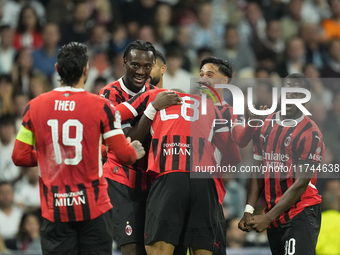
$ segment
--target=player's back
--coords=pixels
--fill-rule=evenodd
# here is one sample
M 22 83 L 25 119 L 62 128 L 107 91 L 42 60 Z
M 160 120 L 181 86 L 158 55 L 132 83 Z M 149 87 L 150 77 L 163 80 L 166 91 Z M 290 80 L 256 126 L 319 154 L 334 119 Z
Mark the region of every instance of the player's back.
M 40 179 L 43 216 L 52 221 L 75 221 L 92 219 L 107 211 L 111 206 L 106 190 L 107 184 L 102 175 L 101 150 L 102 135 L 105 125 L 113 124 L 114 117 L 107 100 L 81 89 L 62 87 L 46 93 L 31 101 L 26 110 L 23 124 L 29 125 L 36 138 L 36 143 L 41 179 Z
M 182 93 L 178 93 L 183 100 L 182 105 L 174 105 L 158 112 L 155 116 L 152 126 L 153 133 L 149 157 L 148 171 L 164 174 L 165 172 L 178 171 L 194 171 L 199 169 L 195 167 L 216 166 L 216 162 L 214 158 L 214 148 L 211 144 L 214 134 L 214 126 L 213 124 L 215 119 L 221 119 L 217 109 L 210 100 L 207 101 L 206 114 L 202 114 L 202 103 L 200 97 Z

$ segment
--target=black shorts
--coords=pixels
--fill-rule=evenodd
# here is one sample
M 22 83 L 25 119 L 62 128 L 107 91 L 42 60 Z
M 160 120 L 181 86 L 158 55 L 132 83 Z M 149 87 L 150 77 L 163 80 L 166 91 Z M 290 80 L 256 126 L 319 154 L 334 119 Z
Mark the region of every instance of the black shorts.
M 139 243 L 144 245 L 144 233 L 145 215 L 146 201 L 148 193 L 147 191 L 137 191 L 127 186 L 112 180 L 106 178 L 108 185 L 108 192 L 111 202 L 113 206 L 113 229 L 112 227 L 114 241 L 115 240 L 119 247 L 126 244 L 133 243 Z
M 287 254 L 291 255 L 296 254 L 313 255 L 317 254 L 315 250 L 320 229 L 321 221 L 321 210 L 320 205 L 313 205 L 315 206 L 306 207 L 304 210 L 294 217 L 287 223 L 277 228 L 267 229 L 267 234 L 272 254 L 275 255 L 283 255 Z
M 218 197 L 213 178 L 206 179 L 190 178 L 190 173 L 182 173 L 171 173 L 158 177 L 153 183 L 147 201 L 145 229 L 145 245 L 151 244 L 152 242 L 163 241 L 170 243 L 176 246 L 180 244 L 184 246 L 189 246 L 201 249 L 212 251 L 213 248 L 217 224 L 215 209 L 218 202 Z
M 113 240 L 112 235 L 112 209 L 92 220 L 73 222 L 52 222 L 44 218 L 40 230 L 42 250 L 43 254 L 54 255 L 72 255 L 76 254 L 83 255 L 112 255 L 112 244 Z
M 216 231 L 216 235 L 214 243 L 213 251 L 213 255 L 226 255 L 226 220 L 224 216 L 222 205 L 219 202 L 216 206 L 216 215 L 218 222 L 218 226 Z

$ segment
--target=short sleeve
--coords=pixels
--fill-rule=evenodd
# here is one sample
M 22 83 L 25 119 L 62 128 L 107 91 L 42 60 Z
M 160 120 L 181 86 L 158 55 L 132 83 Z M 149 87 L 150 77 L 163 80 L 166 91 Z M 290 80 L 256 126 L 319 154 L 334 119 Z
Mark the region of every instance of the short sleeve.
M 320 163 L 322 159 L 325 150 L 325 146 L 322 139 L 322 135 L 321 132 L 317 131 L 311 131 L 313 132 L 309 132 L 304 136 L 302 136 L 300 141 L 298 144 L 298 164 L 309 164 Z
M 120 112 L 116 110 L 113 104 L 109 100 L 104 104 L 103 108 L 104 114 L 102 114 L 103 117 L 100 124 L 101 126 L 101 130 L 104 139 L 120 134 L 124 134 L 121 128 L 121 117 Z

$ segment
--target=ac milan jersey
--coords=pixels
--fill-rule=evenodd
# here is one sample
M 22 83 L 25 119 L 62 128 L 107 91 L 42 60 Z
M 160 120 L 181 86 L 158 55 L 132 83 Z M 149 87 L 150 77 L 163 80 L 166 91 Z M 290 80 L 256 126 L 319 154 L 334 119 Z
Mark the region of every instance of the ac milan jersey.
M 256 131 L 254 138 L 254 159 L 263 161 L 262 165 L 267 167 L 268 171 L 264 173 L 265 189 L 266 212 L 272 209 L 278 202 L 282 196 L 294 182 L 295 178 L 295 169 L 299 172 L 297 165 L 309 164 L 310 167 L 315 164 L 320 162 L 324 153 L 325 147 L 322 141 L 322 135 L 316 124 L 308 117 L 303 115 L 298 119 L 294 121 L 284 121 L 285 128 L 280 121 L 280 111 L 268 116 L 265 120 L 263 126 Z M 315 186 L 316 182 L 316 172 L 315 172 L 306 190 L 298 201 L 289 209 L 278 217 L 271 225 L 274 227 L 284 224 L 299 213 L 306 207 L 321 203 L 321 198 Z M 270 167 L 275 171 L 269 171 Z M 296 127 L 291 126 L 296 124 Z
M 183 98 L 183 105 L 174 105 L 157 112 L 154 118 L 151 128 L 152 134 L 152 138 L 149 155 L 147 172 L 155 178 L 173 172 L 188 172 L 192 171 L 197 172 L 209 171 L 208 166 L 216 166 L 216 161 L 214 155 L 215 146 L 212 144 L 219 140 L 224 141 L 223 146 L 224 153 L 228 147 L 229 138 L 229 134 L 224 132 L 227 127 L 224 125 L 213 125 L 214 120 L 223 118 L 212 102 L 208 101 L 207 112 L 206 116 L 201 114 L 201 97 L 181 93 L 177 93 Z M 165 89 L 157 90 L 139 94 L 123 104 L 126 108 L 122 110 L 122 106 L 116 106 L 121 109 L 122 119 L 140 115 L 145 110 L 149 103 L 153 101 L 157 94 L 162 91 L 168 91 Z M 215 180 L 220 203 L 222 203 L 224 196 L 224 188 L 220 178 Z M 125 114 L 125 110 L 129 111 L 129 114 Z
M 143 190 L 147 190 L 150 185 L 150 179 L 145 173 L 147 166 L 147 157 L 143 157 L 143 158 L 135 162 L 133 165 L 129 166 L 121 164 L 116 157 L 113 152 L 109 149 L 107 156 L 107 163 L 104 164 L 104 176 L 115 181 L 125 185 L 131 188 Z M 122 77 L 120 79 L 109 84 L 100 90 L 99 95 L 100 95 L 110 100 L 115 105 L 125 102 L 137 94 L 126 87 L 124 83 Z M 138 92 L 140 93 L 158 88 L 146 82 L 142 89 Z M 122 128 L 129 126 L 133 126 L 135 124 L 135 120 L 130 123 L 132 124 L 122 121 Z M 149 145 L 148 141 L 142 144 L 147 154 L 147 150 Z
M 120 129 L 116 129 L 115 115 L 119 114 L 107 100 L 83 90 L 69 87 L 61 87 L 35 98 L 28 104 L 24 114 L 22 125 L 33 133 L 36 139 L 36 146 L 38 157 L 38 164 L 40 171 L 40 193 L 42 212 L 43 217 L 53 222 L 83 221 L 95 218 L 112 208 L 107 192 L 107 183 L 103 175 L 101 159 L 101 149 L 102 137 L 106 139 L 119 133 L 123 133 Z

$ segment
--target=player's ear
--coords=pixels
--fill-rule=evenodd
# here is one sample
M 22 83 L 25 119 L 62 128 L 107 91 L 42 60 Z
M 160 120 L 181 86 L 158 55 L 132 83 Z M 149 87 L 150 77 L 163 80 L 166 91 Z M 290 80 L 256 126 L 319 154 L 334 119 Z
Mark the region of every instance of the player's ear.
M 125 57 L 123 60 L 123 66 L 126 67 L 127 59 Z
M 83 75 L 86 77 L 88 73 L 89 68 L 89 64 L 87 63 L 88 64 L 84 67 L 83 71 Z
M 55 69 L 58 74 L 58 65 L 59 64 L 55 63 Z
M 166 65 L 162 65 L 161 69 L 161 73 L 162 75 L 166 72 L 167 68 L 167 66 Z
M 228 84 L 229 80 L 229 77 L 227 76 L 225 76 L 222 81 L 224 85 L 225 84 Z

